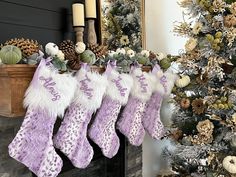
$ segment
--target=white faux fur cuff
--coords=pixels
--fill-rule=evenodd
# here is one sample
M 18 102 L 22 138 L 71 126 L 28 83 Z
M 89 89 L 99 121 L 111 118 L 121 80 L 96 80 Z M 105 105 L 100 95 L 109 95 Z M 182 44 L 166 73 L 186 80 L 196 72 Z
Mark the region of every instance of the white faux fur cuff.
M 77 89 L 75 95 L 74 102 L 82 105 L 89 110 L 94 111 L 95 111 L 100 107 L 102 100 L 103 97 L 106 90 L 106 88 L 108 84 L 107 78 L 105 75 L 101 75 L 95 72 L 86 71 L 84 68 L 82 68 L 77 72 L 76 76 L 77 82 Z
M 69 105 L 70 104 L 75 92 L 76 86 L 76 81 L 71 75 L 67 74 L 60 74 L 54 69 L 44 65 L 40 67 L 39 67 L 35 73 L 35 75 L 32 81 L 25 94 L 24 105 L 24 107 L 29 107 L 40 108 L 49 112 L 49 114 L 56 116 L 56 115 L 61 116 L 63 116 L 64 112 L 64 111 Z
M 142 72 L 141 68 L 135 68 L 132 72 L 131 74 L 133 78 L 134 84 L 133 82 L 133 86 L 131 90 L 131 95 L 138 98 L 139 99 L 145 102 L 149 99 L 152 94 L 153 88 L 152 78 L 150 74 L 145 72 Z
M 114 100 L 118 101 L 123 105 L 125 105 L 127 103 L 131 88 L 133 84 L 133 80 L 131 76 L 127 74 L 120 74 L 116 71 L 114 69 L 107 75 L 109 84 L 106 90 L 106 94 Z

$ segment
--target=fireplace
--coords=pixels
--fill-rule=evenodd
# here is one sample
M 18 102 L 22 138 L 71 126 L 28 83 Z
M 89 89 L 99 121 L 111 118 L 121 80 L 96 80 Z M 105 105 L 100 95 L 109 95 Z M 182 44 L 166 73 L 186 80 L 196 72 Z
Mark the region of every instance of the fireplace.
M 109 159 L 103 156 L 98 146 L 91 142 L 94 149 L 94 156 L 92 161 L 90 165 L 86 169 L 82 169 L 74 168 L 70 161 L 57 149 L 57 153 L 62 157 L 63 161 L 63 167 L 61 172 L 58 177 L 142 177 L 142 147 L 135 147 L 129 144 L 127 140 L 124 136 L 117 132 L 120 139 L 120 148 L 117 155 L 111 159 Z M 30 172 L 24 165 L 11 158 L 8 154 L 8 145 L 12 140 L 15 136 L 23 120 L 23 117 L 15 118 L 8 118 L 0 116 L 0 177 L 34 177 L 35 175 Z M 58 120 L 57 125 L 61 124 Z M 57 126 L 54 127 L 57 129 Z

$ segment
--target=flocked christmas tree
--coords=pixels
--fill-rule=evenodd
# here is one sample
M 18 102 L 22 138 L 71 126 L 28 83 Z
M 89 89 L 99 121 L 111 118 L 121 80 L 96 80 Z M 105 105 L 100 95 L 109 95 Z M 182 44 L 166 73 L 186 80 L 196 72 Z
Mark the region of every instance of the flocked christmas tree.
M 142 46 L 141 33 L 141 1 L 139 0 L 104 0 L 106 5 L 103 8 L 104 19 L 103 21 L 104 29 L 105 27 L 103 34 L 109 48 L 110 49 L 125 48 L 123 47 L 130 48 L 135 51 L 140 51 Z
M 185 48 L 185 52 L 182 53 L 177 61 L 180 63 L 180 78 L 176 81 L 176 85 L 173 92 L 176 109 L 173 115 L 173 125 L 170 129 L 170 135 L 174 140 L 176 148 L 174 152 L 165 151 L 165 155 L 170 161 L 172 170 L 176 172 L 176 176 L 198 176 L 217 177 L 215 176 L 227 177 L 236 175 L 236 66 L 236 4 L 235 0 L 182 0 L 179 4 L 184 10 L 184 14 L 190 17 L 190 21 L 178 23 L 173 29 L 177 34 L 188 38 Z

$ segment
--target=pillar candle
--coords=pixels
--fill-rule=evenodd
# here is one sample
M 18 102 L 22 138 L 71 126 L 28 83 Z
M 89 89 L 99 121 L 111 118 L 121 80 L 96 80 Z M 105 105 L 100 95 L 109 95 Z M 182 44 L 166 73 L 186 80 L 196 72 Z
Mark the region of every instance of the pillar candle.
M 85 26 L 84 21 L 84 5 L 79 3 L 76 3 L 72 5 L 73 21 L 73 26 Z
M 86 18 L 96 18 L 96 14 L 97 16 L 96 11 L 96 0 L 85 0 L 85 4 L 86 14 Z

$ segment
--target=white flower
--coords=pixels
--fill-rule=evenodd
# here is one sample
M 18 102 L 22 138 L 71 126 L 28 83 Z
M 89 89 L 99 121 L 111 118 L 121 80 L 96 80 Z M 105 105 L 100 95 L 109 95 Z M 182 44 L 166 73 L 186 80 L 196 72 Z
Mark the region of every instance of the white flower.
M 157 54 L 157 59 L 160 61 L 163 59 L 167 57 L 167 55 L 165 53 L 159 52 Z
M 236 114 L 235 112 L 232 116 L 232 121 L 236 126 Z
M 86 48 L 86 45 L 82 42 L 77 42 L 75 46 L 75 50 L 77 54 L 78 53 L 79 54 L 84 52 Z
M 200 159 L 199 162 L 202 166 L 207 166 L 207 159 Z
M 57 45 L 51 42 L 50 42 L 46 44 L 45 48 L 45 52 L 50 56 L 54 56 L 58 53 L 59 49 Z
M 127 22 L 131 23 L 133 21 L 134 17 L 135 16 L 131 13 L 127 15 Z
M 65 55 L 64 54 L 60 49 L 56 55 L 57 56 L 59 60 L 63 61 L 65 59 Z
M 149 57 L 150 53 L 150 51 L 146 50 L 142 50 L 141 52 L 141 56 L 142 55 L 145 57 Z
M 115 54 L 118 54 L 114 51 L 109 51 L 108 55 L 111 57 L 114 57 Z
M 122 38 L 121 36 L 120 41 L 121 45 L 128 45 L 130 43 L 129 40 L 128 36 L 126 35 L 122 35 Z
M 123 48 L 117 48 L 116 52 L 117 54 L 121 54 L 125 55 L 126 53 L 125 49 Z
M 192 51 L 197 45 L 198 41 L 198 40 L 194 38 L 190 38 L 185 45 L 185 50 L 188 52 Z
M 130 58 L 135 56 L 135 52 L 131 49 L 129 49 L 128 51 L 127 49 L 127 54 Z
M 201 30 L 203 26 L 204 25 L 200 22 L 196 22 L 195 25 L 194 25 L 192 30 L 193 34 L 197 35 L 197 33 L 198 35 Z

